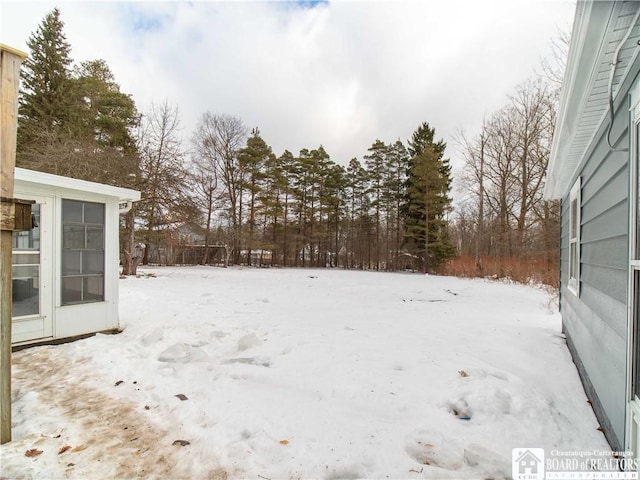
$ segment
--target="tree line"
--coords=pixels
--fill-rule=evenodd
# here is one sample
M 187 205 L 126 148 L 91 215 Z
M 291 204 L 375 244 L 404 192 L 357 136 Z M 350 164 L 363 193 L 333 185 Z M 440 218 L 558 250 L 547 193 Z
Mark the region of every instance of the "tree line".
M 192 140 L 193 158 L 196 173 L 195 192 L 204 217 L 200 224 L 205 226 L 205 245 L 214 237 L 230 246 L 234 263 L 252 264 L 252 251 L 268 252 L 268 264 L 287 266 L 339 266 L 347 268 L 394 270 L 405 268 L 435 269 L 453 253 L 444 219 L 450 201 L 449 194 L 451 179 L 449 161 L 443 158 L 444 142 L 434 142 L 435 131 L 426 122 L 419 126 L 407 148 L 401 141 L 388 144 L 380 140 L 375 141 L 364 156 L 364 164 L 354 157 L 346 167 L 334 162 L 322 146 L 312 149 L 303 149 L 296 155 L 287 150 L 277 157 L 255 128 L 244 141 L 246 129 L 238 117 L 205 113 L 201 118 Z M 214 232 L 211 225 L 219 225 Z
M 465 275 L 513 276 L 510 265 L 535 258 L 546 273 L 557 270 L 558 254 L 559 206 L 541 198 L 554 126 L 561 73 L 545 65 L 545 73 L 520 85 L 509 98 L 509 103 L 489 117 L 473 139 L 460 132 L 458 142 L 466 165 L 456 181 L 464 199 L 452 208 L 452 173 L 444 142 L 427 122 L 420 123 L 407 142 L 375 140 L 361 158 L 336 163 L 322 146 L 276 155 L 258 128 L 249 129 L 240 117 L 208 111 L 202 114 L 188 140 L 181 138 L 179 109 L 168 101 L 153 103 L 141 113 L 130 95 L 123 93 L 104 59 L 73 64 L 59 11 L 55 9 L 46 16 L 27 42 L 30 52 L 23 68 L 19 114 L 17 166 L 140 190 L 142 197 L 121 221 L 121 259 L 125 273 L 134 274 L 138 264 L 183 262 L 186 245 L 198 243 L 197 263 L 331 267 L 359 269 L 441 271 Z
M 458 138 L 465 164 L 458 184 L 466 200 L 457 207 L 450 231 L 460 257 L 449 266 L 449 272 L 474 276 L 492 275 L 498 277 L 508 276 L 523 281 L 535 280 L 554 285 L 558 285 L 560 213 L 560 202 L 546 200 L 543 195 L 569 41 L 569 35 L 561 32 L 552 43 L 552 59 L 542 62 L 542 73 L 518 85 L 508 99 L 508 103 L 484 120 L 479 135 L 468 139 L 462 131 Z
M 183 227 L 200 236 L 205 251 L 200 261 L 209 264 L 215 246 L 225 245 L 229 264 L 338 267 L 383 270 L 416 269 L 433 272 L 456 253 L 450 240 L 447 216 L 451 207 L 451 167 L 444 155 L 446 146 L 427 122 L 419 125 L 406 145 L 399 140 L 394 142 L 374 141 L 361 161 L 353 157 L 346 166 L 334 162 L 322 146 L 293 153 L 287 150 L 277 156 L 256 128 L 250 131 L 239 117 L 205 111 L 188 142 L 182 142 L 178 108 L 167 101 L 153 104 L 141 115 L 130 95 L 123 93 L 104 59 L 73 64 L 59 11 L 55 9 L 46 16 L 27 42 L 31 54 L 24 65 L 20 101 L 17 158 L 17 166 L 141 190 L 143 199 L 121 220 L 121 259 L 125 273 L 134 273 L 137 265 L 154 261 L 177 262 L 175 252 L 166 254 L 175 244 L 174 232 Z
M 510 257 L 557 250 L 557 239 L 558 203 L 544 200 L 543 195 L 544 183 L 555 121 L 555 107 L 547 84 L 539 80 L 519 85 L 507 106 L 495 113 L 484 125 L 478 138 L 464 142 L 465 169 L 462 181 L 469 194 L 470 201 L 458 213 L 458 228 L 467 230 L 460 237 L 461 251 L 474 254 L 479 260 L 484 255 L 496 255 L 502 257 Z

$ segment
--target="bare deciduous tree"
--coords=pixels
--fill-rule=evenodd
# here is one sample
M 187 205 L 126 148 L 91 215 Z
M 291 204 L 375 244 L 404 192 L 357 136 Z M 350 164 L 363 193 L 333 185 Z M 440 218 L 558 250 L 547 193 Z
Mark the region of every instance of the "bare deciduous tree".
M 222 184 L 224 197 L 228 205 L 229 218 L 232 229 L 231 248 L 234 261 L 238 263 L 242 223 L 242 196 L 244 187 L 245 173 L 238 159 L 238 152 L 243 145 L 247 136 L 247 128 L 239 117 L 227 115 L 214 114 L 207 112 L 202 115 L 198 124 L 194 138 L 194 146 L 198 155 L 207 169 L 211 168 L 216 171 L 217 178 Z
M 148 264 L 152 247 L 157 241 L 163 230 L 177 218 L 184 220 L 189 218 L 193 212 L 193 205 L 186 193 L 186 171 L 184 165 L 185 154 L 179 134 L 179 121 L 178 108 L 166 101 L 158 104 L 152 103 L 148 113 L 142 117 L 138 140 L 138 149 L 140 156 L 139 188 L 142 192 L 142 200 L 136 206 L 137 213 L 144 223 L 144 240 L 145 248 L 141 264 Z
M 555 255 L 551 243 L 557 223 L 554 219 L 557 209 L 543 200 L 543 191 L 555 120 L 555 87 L 539 76 L 518 86 L 507 105 L 495 113 L 483 126 L 481 134 L 475 139 L 470 140 L 460 133 L 458 142 L 461 146 L 466 166 L 459 185 L 470 194 L 470 204 L 458 221 L 464 221 L 464 227 L 456 230 L 468 232 L 471 211 L 476 215 L 473 223 L 475 232 L 477 269 L 481 270 L 481 255 L 494 255 L 500 258 L 544 253 L 548 258 L 548 266 L 552 263 L 550 257 Z
M 215 149 L 213 147 L 213 142 L 209 141 L 206 126 L 201 123 L 196 130 L 192 138 L 193 153 L 192 156 L 192 168 L 191 177 L 192 189 L 200 209 L 203 213 L 204 217 L 205 230 L 204 239 L 205 249 L 202 264 L 207 264 L 209 260 L 212 225 L 214 214 L 224 194 L 221 190 L 218 181 L 217 158 Z
M 556 37 L 551 40 L 551 53 L 549 57 L 541 61 L 542 72 L 542 76 L 549 80 L 554 87 L 559 91 L 563 83 L 571 36 L 570 27 L 565 28 L 558 28 Z

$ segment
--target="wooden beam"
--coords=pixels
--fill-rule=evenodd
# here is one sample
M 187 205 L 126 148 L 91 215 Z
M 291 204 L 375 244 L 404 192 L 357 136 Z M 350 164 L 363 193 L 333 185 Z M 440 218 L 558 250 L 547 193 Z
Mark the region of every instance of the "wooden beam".
M 18 98 L 20 66 L 27 55 L 10 47 L 0 44 L 0 197 L 13 200 L 17 130 Z M 11 370 L 12 306 L 12 229 L 7 229 L 3 226 L 0 232 L 0 388 L 0 445 L 11 441 Z M 0 223 L 4 223 L 5 215 L 9 215 L 13 225 L 15 221 L 15 205 L 12 201 L 8 207 L 9 211 L 2 207 Z
M 32 229 L 31 206 L 35 201 L 0 197 L 0 230 L 19 231 L 28 231 Z
M 14 220 L 13 231 L 30 231 L 33 227 L 32 210 L 31 208 L 35 201 L 13 199 L 14 207 Z
M 0 414 L 0 445 L 11 441 L 12 436 L 11 427 L 11 346 L 12 330 L 11 326 L 12 306 L 11 262 L 12 258 L 11 246 L 12 232 L 3 229 L 0 233 L 0 286 L 2 299 L 1 303 L 0 342 Z

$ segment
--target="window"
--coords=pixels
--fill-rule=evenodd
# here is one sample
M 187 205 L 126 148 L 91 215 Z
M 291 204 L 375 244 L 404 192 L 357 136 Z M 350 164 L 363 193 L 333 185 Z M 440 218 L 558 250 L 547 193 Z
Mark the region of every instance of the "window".
M 581 182 L 579 177 L 570 192 L 569 231 L 569 280 L 568 284 L 569 290 L 579 296 L 580 282 L 580 221 L 581 199 Z
M 40 309 L 40 205 L 35 203 L 32 207 L 32 229 L 27 231 L 14 232 L 12 236 L 12 308 L 14 318 L 31 315 L 39 315 Z
M 62 200 L 62 222 L 63 226 L 62 255 L 61 304 L 66 305 L 104 301 L 104 266 L 105 262 L 104 247 L 105 205 L 97 203 L 68 200 Z

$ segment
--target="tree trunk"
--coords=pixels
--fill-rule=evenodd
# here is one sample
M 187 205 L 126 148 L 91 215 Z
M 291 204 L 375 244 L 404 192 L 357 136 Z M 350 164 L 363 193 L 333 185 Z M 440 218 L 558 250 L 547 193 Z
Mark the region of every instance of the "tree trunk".
M 141 260 L 141 258 L 136 251 L 134 223 L 135 213 L 133 209 L 126 214 L 125 221 L 126 222 L 125 239 L 121 256 L 121 262 L 123 266 L 123 275 L 137 275 L 137 267 Z
M 483 268 L 481 259 L 482 253 L 482 243 L 484 235 L 484 166 L 484 130 L 480 138 L 480 164 L 479 187 L 478 225 L 476 234 L 475 257 L 476 268 L 477 274 L 481 276 Z

